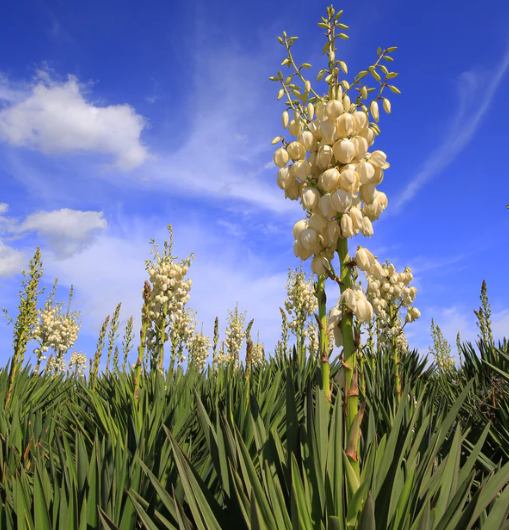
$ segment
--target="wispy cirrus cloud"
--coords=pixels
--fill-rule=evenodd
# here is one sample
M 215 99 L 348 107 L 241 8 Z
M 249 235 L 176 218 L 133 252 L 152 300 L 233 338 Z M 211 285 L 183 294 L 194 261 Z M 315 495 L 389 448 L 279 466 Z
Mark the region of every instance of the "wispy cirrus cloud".
M 396 214 L 399 210 L 415 197 L 417 193 L 428 181 L 432 179 L 454 160 L 473 138 L 483 118 L 489 109 L 497 90 L 509 67 L 509 47 L 494 71 L 489 75 L 475 71 L 468 71 L 461 74 L 458 83 L 458 95 L 459 105 L 450 125 L 444 140 L 432 153 L 419 172 L 415 175 L 396 199 L 394 203 L 394 210 Z M 486 79 L 490 80 L 487 84 Z

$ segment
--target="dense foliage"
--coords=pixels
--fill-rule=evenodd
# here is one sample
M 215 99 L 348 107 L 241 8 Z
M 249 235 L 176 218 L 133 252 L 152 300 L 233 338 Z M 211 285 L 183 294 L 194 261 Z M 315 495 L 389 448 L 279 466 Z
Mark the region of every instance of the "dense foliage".
M 28 369 L 20 371 L 9 406 L 0 411 L 0 526 L 7 529 L 164 528 L 291 528 L 492 529 L 509 527 L 509 461 L 507 452 L 509 399 L 508 342 L 495 347 L 482 344 L 480 352 L 465 343 L 463 367 L 451 375 L 426 367 L 414 352 L 403 355 L 404 392 L 400 402 L 395 394 L 391 353 L 366 354 L 362 384 L 366 406 L 362 424 L 362 473 L 356 493 L 348 491 L 343 482 L 350 469 L 341 444 L 342 414 L 341 400 L 335 399 L 342 384 L 338 366 L 332 365 L 333 404 L 324 399 L 319 388 L 320 368 L 315 358 L 279 356 L 247 373 L 243 367 L 225 366 L 202 373 L 194 369 L 147 373 L 142 379 L 138 400 L 133 400 L 134 372 L 100 375 L 93 386 L 82 377 L 35 375 Z M 5 404 L 8 371 L 0 372 L 0 398 Z

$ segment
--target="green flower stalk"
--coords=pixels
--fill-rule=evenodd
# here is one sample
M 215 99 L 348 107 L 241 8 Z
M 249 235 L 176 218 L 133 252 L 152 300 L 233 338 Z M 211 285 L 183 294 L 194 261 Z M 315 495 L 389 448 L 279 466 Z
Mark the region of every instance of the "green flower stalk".
M 280 306 L 281 322 L 281 337 L 277 344 L 276 351 L 277 355 L 282 357 L 286 357 L 288 350 L 288 335 L 289 337 L 288 328 L 288 318 L 284 309 Z
M 329 356 L 329 331 L 328 327 L 325 286 L 325 276 L 320 275 L 315 285 L 315 295 L 317 300 L 318 308 L 319 345 L 319 349 L 321 369 L 321 387 L 327 401 L 331 401 L 330 367 Z
M 131 316 L 127 321 L 125 326 L 124 335 L 122 343 L 123 356 L 122 367 L 122 371 L 125 372 L 127 366 L 129 354 L 132 348 L 134 338 L 133 331 L 133 317 Z
M 474 310 L 474 313 L 477 319 L 477 325 L 479 329 L 479 338 L 485 342 L 489 343 L 493 343 L 493 336 L 491 322 L 491 307 L 489 303 L 487 289 L 487 284 L 484 279 L 481 286 L 481 296 L 480 294 L 481 305 L 478 310 Z
M 92 368 L 90 375 L 91 386 L 94 387 L 96 383 L 98 376 L 101 358 L 102 357 L 107 331 L 110 319 L 109 314 L 104 320 L 101 327 L 98 339 L 96 350 L 94 357 Z
M 14 326 L 14 352 L 11 361 L 4 407 L 7 408 L 12 397 L 19 368 L 23 364 L 28 342 L 31 338 L 32 332 L 37 320 L 37 303 L 39 292 L 39 283 L 43 273 L 40 248 L 37 248 L 32 259 L 30 260 L 28 273 L 24 272 L 24 277 L 22 289 L 19 302 L 18 313 Z
M 119 325 L 119 320 L 121 305 L 121 303 L 118 303 L 110 320 L 110 326 L 108 334 L 108 341 L 107 358 L 105 372 L 109 374 L 111 357 L 115 346 L 115 342 L 117 338 L 117 334 Z M 117 356 L 117 363 L 113 362 L 114 366 L 118 371 L 118 354 Z
M 354 339 L 353 316 L 352 312 L 345 308 L 341 322 L 341 329 L 343 344 L 343 355 L 342 368 L 344 376 L 344 395 L 346 416 L 347 436 L 349 436 L 358 413 L 359 401 L 358 374 L 357 359 L 356 355 L 357 349 Z M 353 287 L 352 276 L 352 262 L 348 252 L 348 242 L 346 238 L 340 238 L 338 241 L 338 246 L 337 250 L 340 262 L 340 289 L 342 294 Z M 352 452 L 349 456 L 354 462 L 358 462 L 358 452 L 356 447 L 355 454 Z
M 429 354 L 435 359 L 435 365 L 439 372 L 444 373 L 450 373 L 454 368 L 454 361 L 451 354 L 452 349 L 449 343 L 445 337 L 439 325 L 435 323 L 434 319 L 431 320 L 431 332 L 433 344 L 429 349 Z
M 133 396 L 135 401 L 138 401 L 142 367 L 144 359 L 146 343 L 147 343 L 147 333 L 150 323 L 150 311 L 149 307 L 151 295 L 151 287 L 149 282 L 145 280 L 143 292 L 143 302 L 141 318 L 140 335 L 140 341 L 138 347 L 138 354 L 134 370 L 133 386 L 134 386 Z
M 215 364 L 216 362 L 218 350 L 219 338 L 219 320 L 217 316 L 216 316 L 214 320 L 213 339 L 213 346 L 212 353 L 213 363 Z

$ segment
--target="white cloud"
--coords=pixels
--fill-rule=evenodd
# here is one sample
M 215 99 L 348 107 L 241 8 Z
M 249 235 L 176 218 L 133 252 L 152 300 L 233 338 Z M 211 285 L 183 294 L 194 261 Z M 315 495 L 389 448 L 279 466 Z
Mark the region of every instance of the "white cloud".
M 92 243 L 95 237 L 108 226 L 102 212 L 98 211 L 84 211 L 65 208 L 51 211 L 37 211 L 27 216 L 21 223 L 16 218 L 4 215 L 8 210 L 8 205 L 0 202 L 0 234 L 10 239 L 18 239 L 31 233 L 35 233 L 42 238 L 58 259 L 68 257 L 81 251 Z
M 59 258 L 70 256 L 83 250 L 92 242 L 97 233 L 105 229 L 107 225 L 102 212 L 73 210 L 66 208 L 50 211 L 40 211 L 29 215 L 17 228 L 18 233 L 35 231 L 46 240 L 51 248 Z
M 24 254 L 20 251 L 6 245 L 0 240 L 0 277 L 5 276 L 10 276 L 19 273 L 22 269 L 24 264 L 25 258 Z
M 14 146 L 27 146 L 48 153 L 90 152 L 107 154 L 113 156 L 118 166 L 125 169 L 130 169 L 140 165 L 148 158 L 147 149 L 141 144 L 140 136 L 145 124 L 144 119 L 129 105 L 120 105 L 98 106 L 86 100 L 82 92 L 82 88 L 75 77 L 69 76 L 67 81 L 60 83 L 53 81 L 46 75 L 38 78 L 28 91 L 11 87 L 4 78 L 0 79 L 0 101 L 8 102 L 0 111 L 0 139 Z
M 474 71 L 464 72 L 460 77 L 458 82 L 459 92 L 459 104 L 456 114 L 453 119 L 444 140 L 431 155 L 422 168 L 395 200 L 395 211 L 399 211 L 405 204 L 414 198 L 420 188 L 439 173 L 456 158 L 471 140 L 475 134 L 484 116 L 489 109 L 496 92 L 509 66 L 509 48 L 494 71 L 488 75 Z

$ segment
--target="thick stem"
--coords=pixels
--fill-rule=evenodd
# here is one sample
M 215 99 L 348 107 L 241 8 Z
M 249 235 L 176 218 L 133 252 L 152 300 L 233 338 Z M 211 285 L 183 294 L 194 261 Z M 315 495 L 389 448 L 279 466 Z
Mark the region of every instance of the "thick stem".
M 164 355 L 164 347 L 166 340 L 166 333 L 167 311 L 167 305 L 165 304 L 163 308 L 163 314 L 161 322 L 161 326 L 159 336 L 159 341 L 158 364 L 158 368 L 161 373 L 163 371 Z
M 321 275 L 318 279 L 316 293 L 318 308 L 319 332 L 319 346 L 321 365 L 322 385 L 322 389 L 327 400 L 331 402 L 330 375 L 329 352 L 326 306 L 325 281 L 325 276 Z
M 140 343 L 138 347 L 138 355 L 135 367 L 134 380 L 134 400 L 138 402 L 139 396 L 139 392 L 141 376 L 141 371 L 145 350 L 146 338 L 148 323 L 147 319 L 143 318 L 142 321 L 142 325 L 140 331 Z
M 346 421 L 345 449 L 349 439 L 350 441 L 347 454 L 356 473 L 360 477 L 359 450 L 360 435 L 353 436 L 353 429 L 355 421 L 359 412 L 359 401 L 358 372 L 353 325 L 353 315 L 348 311 L 344 311 L 341 326 L 343 341 L 343 358 L 344 390 L 344 404 Z M 340 263 L 340 289 L 342 294 L 347 289 L 353 286 L 350 258 L 348 254 L 348 242 L 346 238 L 340 238 L 337 247 Z
M 390 314 L 391 330 L 392 334 L 391 339 L 392 353 L 392 357 L 394 369 L 395 387 L 396 394 L 398 401 L 401 397 L 402 391 L 401 385 L 400 364 L 400 358 L 398 344 L 397 339 L 397 335 L 393 332 L 396 328 L 397 324 L 397 309 L 391 305 L 389 309 Z

